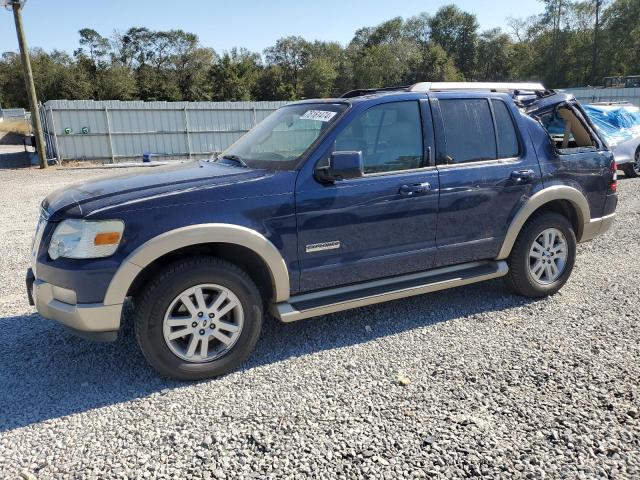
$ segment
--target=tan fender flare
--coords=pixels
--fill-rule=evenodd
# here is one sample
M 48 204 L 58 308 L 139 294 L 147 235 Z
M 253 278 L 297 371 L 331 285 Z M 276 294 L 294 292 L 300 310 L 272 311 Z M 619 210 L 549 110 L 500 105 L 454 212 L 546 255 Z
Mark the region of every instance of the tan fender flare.
M 508 257 L 519 234 L 525 223 L 533 213 L 546 204 L 553 201 L 562 200 L 570 202 L 577 216 L 579 231 L 575 232 L 578 241 L 590 240 L 597 232 L 592 236 L 590 226 L 591 222 L 590 209 L 586 198 L 580 191 L 572 187 L 564 185 L 556 185 L 541 190 L 530 197 L 517 213 L 511 222 L 501 248 L 496 259 L 503 260 Z
M 109 305 L 122 304 L 132 283 L 140 272 L 155 260 L 173 251 L 193 245 L 209 243 L 227 243 L 243 246 L 255 252 L 264 262 L 268 268 L 274 289 L 274 301 L 279 302 L 286 301 L 290 296 L 289 276 L 286 264 L 277 248 L 265 237 L 257 231 L 241 226 L 230 224 L 212 223 L 187 226 L 166 232 L 149 240 L 135 250 L 124 260 L 110 283 L 106 293 L 104 304 Z

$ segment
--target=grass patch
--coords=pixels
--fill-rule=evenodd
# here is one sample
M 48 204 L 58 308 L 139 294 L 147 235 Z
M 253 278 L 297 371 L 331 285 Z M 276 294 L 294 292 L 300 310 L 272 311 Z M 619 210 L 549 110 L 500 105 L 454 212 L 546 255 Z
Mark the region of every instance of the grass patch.
M 0 122 L 0 132 L 7 133 L 17 133 L 23 135 L 29 135 L 31 131 L 30 125 L 27 121 L 23 120 L 10 120 L 4 119 L 4 121 Z

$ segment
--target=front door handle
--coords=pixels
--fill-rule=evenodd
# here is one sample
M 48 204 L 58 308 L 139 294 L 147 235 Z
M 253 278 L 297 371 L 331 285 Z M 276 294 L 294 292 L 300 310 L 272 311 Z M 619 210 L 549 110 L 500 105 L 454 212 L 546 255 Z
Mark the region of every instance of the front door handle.
M 527 184 L 532 182 L 535 177 L 535 172 L 530 169 L 524 169 L 522 170 L 517 170 L 512 172 L 510 176 L 512 180 L 519 184 Z
M 411 196 L 425 194 L 429 192 L 433 188 L 429 182 L 422 182 L 424 183 L 408 184 L 402 185 L 399 190 L 399 193 L 404 196 Z

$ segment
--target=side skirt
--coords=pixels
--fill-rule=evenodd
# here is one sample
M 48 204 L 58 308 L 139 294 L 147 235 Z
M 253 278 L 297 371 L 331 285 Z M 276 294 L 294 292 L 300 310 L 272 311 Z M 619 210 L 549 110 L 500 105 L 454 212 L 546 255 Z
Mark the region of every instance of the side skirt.
M 274 315 L 284 322 L 291 322 L 308 318 L 359 307 L 422 294 L 497 278 L 507 274 L 508 268 L 506 261 L 484 261 L 469 263 L 385 279 L 366 282 L 348 286 L 329 289 L 291 297 L 287 302 L 277 303 L 274 307 Z

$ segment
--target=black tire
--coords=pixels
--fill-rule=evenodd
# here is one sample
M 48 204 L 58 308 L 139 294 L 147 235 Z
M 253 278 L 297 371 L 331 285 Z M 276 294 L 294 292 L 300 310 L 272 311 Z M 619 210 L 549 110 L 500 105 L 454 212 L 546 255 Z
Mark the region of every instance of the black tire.
M 536 215 L 528 221 L 522 229 L 514 245 L 508 260 L 509 272 L 505 278 L 506 284 L 514 293 L 532 298 L 539 298 L 554 294 L 561 289 L 570 276 L 575 262 L 576 250 L 576 238 L 571 224 L 563 215 L 552 212 L 546 212 Z M 539 237 L 542 232 L 549 228 L 558 229 L 565 237 L 567 245 L 567 256 L 564 269 L 559 277 L 551 283 L 543 284 L 536 281 L 530 272 L 529 264 L 530 260 L 529 253 L 534 241 Z
M 636 171 L 633 164 L 627 164 L 622 167 L 626 177 L 632 178 L 636 178 L 640 176 L 640 172 L 636 172 Z M 639 153 L 635 154 L 638 155 L 638 154 Z
M 174 263 L 165 268 L 137 297 L 134 317 L 136 339 L 148 363 L 161 375 L 178 380 L 200 380 L 220 376 L 235 369 L 244 362 L 253 350 L 261 332 L 263 317 L 263 301 L 255 284 L 245 271 L 230 263 L 213 257 L 191 257 Z M 193 363 L 180 358 L 172 352 L 165 341 L 163 330 L 164 316 L 172 301 L 181 293 L 194 285 L 214 283 L 230 290 L 235 294 L 242 307 L 244 320 L 241 332 L 235 343 L 226 353 L 220 357 L 205 363 Z

